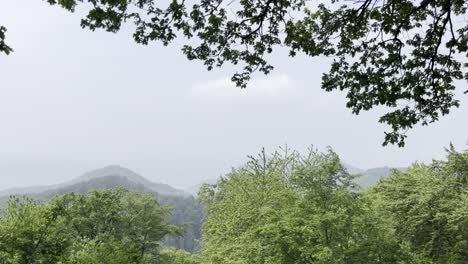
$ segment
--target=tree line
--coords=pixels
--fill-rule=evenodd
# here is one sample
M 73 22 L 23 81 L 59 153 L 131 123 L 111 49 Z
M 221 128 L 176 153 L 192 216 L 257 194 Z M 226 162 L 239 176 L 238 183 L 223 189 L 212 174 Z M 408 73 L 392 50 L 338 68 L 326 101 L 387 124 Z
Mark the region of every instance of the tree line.
M 258 155 L 249 157 L 249 161 L 219 179 L 217 183 L 203 186 L 198 196 L 204 207 L 204 219 L 199 250 L 193 253 L 161 246 L 164 239 L 184 234 L 184 228 L 170 223 L 171 209 L 160 205 L 153 195 L 123 189 L 97 190 L 87 194 L 69 193 L 55 198 L 47 203 L 38 203 L 28 198 L 12 197 L 0 219 L 0 263 L 146 263 L 205 264 L 270 263 L 277 264 L 334 263 L 468 263 L 468 151 L 459 152 L 450 147 L 447 151 L 447 159 L 426 164 L 417 163 L 405 170 L 396 170 L 370 188 L 362 189 L 353 182 L 358 175 L 351 175 L 343 166 L 337 154 L 328 148 L 324 153 L 311 148 L 306 155 L 286 148 L 269 154 L 263 151 Z

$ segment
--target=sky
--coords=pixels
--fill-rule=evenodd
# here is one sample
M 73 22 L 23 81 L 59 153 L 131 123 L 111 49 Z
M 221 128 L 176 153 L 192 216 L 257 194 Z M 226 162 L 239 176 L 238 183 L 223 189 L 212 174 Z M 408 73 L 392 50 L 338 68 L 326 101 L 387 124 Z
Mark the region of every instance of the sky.
M 416 161 L 425 162 L 446 157 L 444 149 L 451 142 L 460 150 L 468 149 L 468 95 L 458 95 L 463 105 L 436 123 L 409 131 L 405 148 L 392 146 L 382 147 L 385 126 L 376 122 L 386 109 L 377 109 L 355 116 L 345 106 L 345 94 L 340 92 L 327 93 L 320 88 L 320 76 L 330 67 L 328 58 L 309 58 L 303 55 L 290 59 L 285 50 L 279 50 L 271 59 L 276 69 L 269 75 L 257 75 L 245 91 L 235 87 L 228 79 L 237 69 L 230 67 L 207 72 L 200 61 L 189 62 L 180 51 L 181 42 L 177 41 L 167 48 L 155 43 L 145 46 L 135 44 L 131 37 L 131 26 L 116 34 L 99 31 L 91 32 L 79 26 L 82 9 L 72 14 L 38 0 L 2 0 L 0 11 L 0 24 L 8 28 L 7 41 L 16 51 L 9 56 L 0 55 L 0 189 L 25 186 L 60 183 L 76 177 L 89 170 L 116 164 L 127 167 L 151 180 L 185 188 L 216 177 L 245 162 L 246 156 L 258 153 L 264 146 L 268 152 L 285 145 L 303 151 L 312 145 L 322 150 L 330 145 L 346 163 L 364 169 L 382 166 L 405 167 Z M 467 87 L 466 82 L 459 82 L 460 90 Z

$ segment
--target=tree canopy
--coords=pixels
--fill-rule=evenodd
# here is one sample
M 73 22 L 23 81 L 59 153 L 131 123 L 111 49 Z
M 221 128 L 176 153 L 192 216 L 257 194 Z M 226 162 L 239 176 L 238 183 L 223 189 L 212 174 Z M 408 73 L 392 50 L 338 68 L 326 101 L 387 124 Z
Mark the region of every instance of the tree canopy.
M 86 194 L 69 193 L 57 197 L 47 203 L 38 203 L 28 198 L 12 197 L 5 211 L 0 212 L 0 264 L 40 263 L 95 264 L 101 263 L 228 264 L 248 263 L 285 264 L 322 263 L 327 264 L 346 263 L 468 264 L 468 151 L 458 152 L 451 147 L 446 161 L 435 161 L 430 164 L 415 164 L 405 170 L 397 170 L 368 189 L 361 189 L 354 184 L 357 175 L 348 173 L 336 153 L 329 149 L 323 153 L 313 149 L 304 154 L 285 148 L 269 154 L 263 151 L 258 156 L 251 156 L 247 163 L 222 177 L 214 184 L 204 185 L 199 194 L 205 212 L 199 251 L 191 252 L 164 247 L 163 237 L 182 233 L 181 228 L 170 223 L 170 208 L 160 206 L 153 195 L 127 191 L 122 188 L 96 191 Z M 174 211 L 173 217 L 181 213 Z
M 44 0 L 53 5 L 58 5 L 72 12 L 78 4 L 87 3 L 91 4 L 88 14 L 81 21 L 82 27 L 92 30 L 101 29 L 116 33 L 126 21 L 135 25 L 133 36 L 136 42 L 145 45 L 153 41 L 161 41 L 165 46 L 178 37 L 190 39 L 182 50 L 189 60 L 200 60 L 210 70 L 228 63 L 239 65 L 239 71 L 231 78 L 239 87 L 245 87 L 252 74 L 257 71 L 269 74 L 273 69 L 266 56 L 281 46 L 290 50 L 290 56 L 296 56 L 298 52 L 312 57 L 325 56 L 332 58 L 331 69 L 322 77 L 322 88 L 327 91 L 341 90 L 347 93 L 347 106 L 355 115 L 379 105 L 388 107 L 389 111 L 378 120 L 390 126 L 390 130 L 385 133 L 384 145 L 389 143 L 404 146 L 406 131 L 418 124 L 426 125 L 449 113 L 452 108 L 459 106 L 459 101 L 455 96 L 456 82 L 460 80 L 468 81 L 467 61 L 468 51 L 468 24 L 465 19 L 468 6 L 467 0 L 363 0 L 351 2 L 342 0 L 325 1 L 317 3 L 301 0 L 242 0 L 238 1 L 206 0 L 189 2 L 185 0 L 173 0 L 168 3 L 150 0 Z M 0 27 L 0 52 L 10 53 L 12 49 L 4 42 L 6 28 Z
M 413 252 L 417 252 L 434 263 L 464 263 L 468 261 L 468 168 L 468 152 L 461 153 L 456 151 L 451 147 L 448 151 L 448 161 L 435 161 L 430 165 L 415 164 L 406 171 L 395 171 L 391 177 L 384 179 L 371 190 L 371 195 L 380 201 L 380 206 L 387 212 L 392 220 L 396 235 L 403 241 L 408 242 Z
M 5 264 L 40 263 L 97 263 L 160 263 L 161 258 L 160 245 L 162 239 L 167 235 L 173 235 L 179 233 L 179 228 L 169 223 L 170 210 L 159 205 L 154 196 L 137 192 L 130 192 L 121 188 L 110 190 L 98 190 L 86 195 L 71 193 L 58 197 L 47 204 L 40 204 L 28 198 L 12 197 L 4 214 L 0 218 L 0 262 Z
M 296 152 L 276 152 L 269 156 L 263 151 L 258 158 L 254 157 L 243 167 L 235 170 L 219 180 L 217 184 L 205 187 L 200 194 L 205 204 L 207 219 L 203 226 L 202 248 L 201 257 L 205 263 L 286 263 L 290 264 L 313 263 L 395 263 L 411 259 L 398 244 L 392 235 L 391 229 L 387 228 L 385 219 L 381 219 L 370 208 L 371 203 L 358 192 L 352 181 L 354 176 L 350 175 L 342 165 L 337 155 L 330 150 L 324 153 L 312 150 L 307 155 L 300 155 Z
M 313 150 L 304 156 L 294 152 L 278 152 L 268 155 L 263 152 L 257 157 L 252 157 L 246 165 L 231 172 L 214 184 L 205 186 L 200 194 L 205 204 L 206 220 L 203 225 L 202 248 L 200 256 L 202 263 L 276 263 L 280 264 L 329 263 L 466 263 L 468 259 L 468 222 L 467 192 L 468 152 L 460 153 L 451 148 L 447 161 L 435 161 L 430 165 L 415 164 L 405 171 L 395 170 L 392 175 L 380 181 L 377 185 L 366 190 L 358 190 L 352 181 L 356 176 L 350 175 L 342 165 L 337 155 L 331 149 L 323 153 Z
M 10 47 L 6 44 L 5 39 L 6 28 L 4 26 L 0 26 L 0 53 L 2 52 L 8 55 L 9 54 L 13 51 Z

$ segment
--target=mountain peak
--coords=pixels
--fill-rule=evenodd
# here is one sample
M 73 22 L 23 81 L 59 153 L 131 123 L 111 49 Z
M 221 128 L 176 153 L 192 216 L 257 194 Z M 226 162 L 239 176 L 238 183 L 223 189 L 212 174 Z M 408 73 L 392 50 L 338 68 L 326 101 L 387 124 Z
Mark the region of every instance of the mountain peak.
M 34 186 L 22 188 L 10 189 L 0 191 L 0 196 L 5 196 L 13 194 L 27 194 L 49 192 L 79 191 L 78 192 L 88 191 L 95 187 L 99 189 L 104 186 L 110 187 L 122 185 L 124 188 L 129 186 L 144 191 L 150 190 L 163 195 L 175 195 L 186 196 L 186 193 L 167 184 L 153 182 L 147 179 L 135 172 L 125 167 L 118 165 L 109 165 L 104 167 L 87 172 L 80 176 L 70 181 L 59 184 L 40 186 Z
M 100 178 L 107 177 L 107 178 L 114 177 L 122 177 L 127 179 L 128 181 L 145 186 L 145 187 L 150 189 L 161 194 L 182 195 L 187 195 L 182 191 L 174 188 L 169 185 L 161 183 L 156 183 L 149 180 L 145 178 L 139 174 L 125 167 L 118 165 L 109 165 L 102 168 L 90 171 L 77 178 L 71 182 L 72 184 L 77 183 L 84 182 Z
M 79 182 L 101 177 L 110 176 L 120 176 L 125 177 L 134 182 L 144 184 L 150 184 L 151 182 L 145 178 L 133 171 L 125 167 L 118 165 L 109 165 L 102 168 L 93 170 L 85 173 L 73 181 Z

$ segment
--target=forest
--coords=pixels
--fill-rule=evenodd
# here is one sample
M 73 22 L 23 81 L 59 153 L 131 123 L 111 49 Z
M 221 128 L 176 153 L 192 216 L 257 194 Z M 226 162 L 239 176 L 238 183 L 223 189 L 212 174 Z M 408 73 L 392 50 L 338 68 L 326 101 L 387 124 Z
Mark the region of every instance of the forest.
M 183 246 L 168 246 L 167 241 L 184 235 L 187 225 L 171 222 L 172 209 L 154 195 L 122 187 L 96 190 L 87 193 L 71 192 L 56 195 L 45 203 L 26 196 L 11 196 L 0 218 L 0 264 L 41 263 L 158 263 L 178 264 L 271 263 L 278 264 L 329 263 L 468 263 L 468 151 L 456 151 L 451 145 L 447 150 L 447 160 L 435 160 L 429 164 L 416 163 L 404 170 L 395 170 L 376 184 L 366 188 L 359 187 L 354 180 L 360 176 L 350 174 L 343 165 L 338 155 L 330 148 L 322 152 L 312 148 L 305 154 L 289 149 L 279 149 L 271 154 L 263 150 L 257 156 L 250 156 L 248 162 L 223 176 L 214 184 L 205 184 L 200 190 L 198 198 L 203 208 L 203 222 L 197 248 L 183 250 Z

